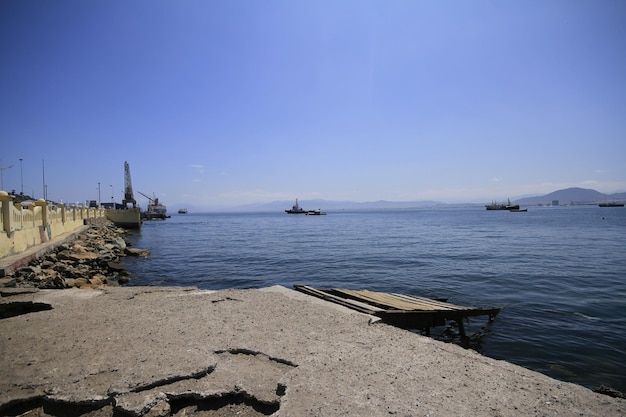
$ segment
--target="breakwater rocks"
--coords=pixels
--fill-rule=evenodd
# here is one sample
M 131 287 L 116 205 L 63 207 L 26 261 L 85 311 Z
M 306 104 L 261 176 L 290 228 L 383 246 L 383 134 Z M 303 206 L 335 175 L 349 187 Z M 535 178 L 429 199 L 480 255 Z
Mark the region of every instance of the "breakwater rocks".
M 120 258 L 126 256 L 150 256 L 149 250 L 131 248 L 125 238 L 127 231 L 114 225 L 106 219 L 95 219 L 89 222 L 89 228 L 76 236 L 73 240 L 61 244 L 53 251 L 16 270 L 4 285 L 12 287 L 33 287 L 41 289 L 59 289 L 76 287 L 81 288 L 98 288 L 108 285 L 126 284 L 130 278 L 128 273 L 120 263 Z

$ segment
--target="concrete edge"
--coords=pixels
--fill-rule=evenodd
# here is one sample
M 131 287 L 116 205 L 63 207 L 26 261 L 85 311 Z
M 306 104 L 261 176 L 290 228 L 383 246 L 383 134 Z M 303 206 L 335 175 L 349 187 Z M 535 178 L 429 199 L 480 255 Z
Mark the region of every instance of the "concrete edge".
M 285 287 L 281 285 L 273 285 L 275 286 L 266 287 L 258 289 L 258 291 L 279 293 L 293 299 L 320 305 L 332 308 L 346 314 L 355 314 L 364 316 L 368 318 L 370 324 L 381 322 L 382 319 L 379 317 L 363 313 L 335 303 L 326 300 L 302 293 L 293 289 Z

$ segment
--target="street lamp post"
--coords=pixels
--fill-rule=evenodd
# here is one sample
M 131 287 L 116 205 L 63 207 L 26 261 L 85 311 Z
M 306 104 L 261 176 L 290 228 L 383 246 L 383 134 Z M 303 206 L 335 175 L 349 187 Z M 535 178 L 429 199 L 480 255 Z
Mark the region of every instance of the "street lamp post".
M 100 185 L 101 185 L 99 181 L 98 183 L 98 207 L 100 207 L 101 200 L 100 197 Z
M 113 185 L 110 185 L 112 192 L 111 190 L 112 194 L 111 198 L 112 204 L 112 208 L 115 208 L 114 196 L 114 192 Z
M 45 179 L 45 161 L 46 160 L 42 159 L 42 183 L 43 199 L 47 201 L 47 187 Z
M 22 164 L 23 158 L 19 158 L 20 164 L 20 183 L 21 185 L 20 194 L 23 195 L 23 166 Z

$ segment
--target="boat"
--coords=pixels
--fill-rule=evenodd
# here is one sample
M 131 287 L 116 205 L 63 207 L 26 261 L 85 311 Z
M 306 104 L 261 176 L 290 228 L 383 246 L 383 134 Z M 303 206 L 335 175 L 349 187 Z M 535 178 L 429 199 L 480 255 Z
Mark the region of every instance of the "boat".
M 291 214 L 307 214 L 308 212 L 301 208 L 298 203 L 298 202 L 297 198 L 296 201 L 292 208 L 288 210 L 285 210 L 286 213 Z
M 519 205 L 515 205 L 511 204 L 510 199 L 507 199 L 507 203 L 506 204 L 502 203 L 492 202 L 492 203 L 485 206 L 487 211 L 488 210 L 508 210 L 519 209 L 520 207 Z
M 161 220 L 171 217 L 167 213 L 166 206 L 159 202 L 158 198 L 153 199 L 148 205 L 146 210 L 141 213 L 142 219 L 147 220 Z
M 310 210 L 305 213 L 308 215 L 326 215 L 326 212 L 322 212 L 321 209 L 317 209 L 313 210 Z
M 185 208 L 182 208 L 178 210 L 178 214 L 187 214 L 188 212 L 189 211 Z
M 497 203 L 495 201 L 490 204 L 486 205 L 485 204 L 486 210 L 507 210 L 506 205 L 506 204 Z
M 512 208 L 508 210 L 511 212 L 526 212 L 529 210 L 527 209 Z
M 625 204 L 624 203 L 610 202 L 604 202 L 606 203 L 601 203 L 600 202 L 599 207 L 624 207 Z
M 138 192 L 142 195 L 147 198 L 148 198 L 149 202 L 146 210 L 141 213 L 142 219 L 146 220 L 165 219 L 171 217 L 167 213 L 167 207 L 158 201 L 160 200 L 154 196 L 154 198 L 152 198 L 143 193 L 139 191 Z

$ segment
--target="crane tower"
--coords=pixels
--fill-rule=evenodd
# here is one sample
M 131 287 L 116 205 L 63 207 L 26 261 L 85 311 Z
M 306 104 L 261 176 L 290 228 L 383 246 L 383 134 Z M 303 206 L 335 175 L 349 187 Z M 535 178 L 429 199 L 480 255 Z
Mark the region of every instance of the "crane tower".
M 128 203 L 132 203 L 132 207 L 135 208 L 136 206 L 136 201 L 133 194 L 131 178 L 129 165 L 126 160 L 124 163 L 124 196 L 123 205 L 126 207 Z

